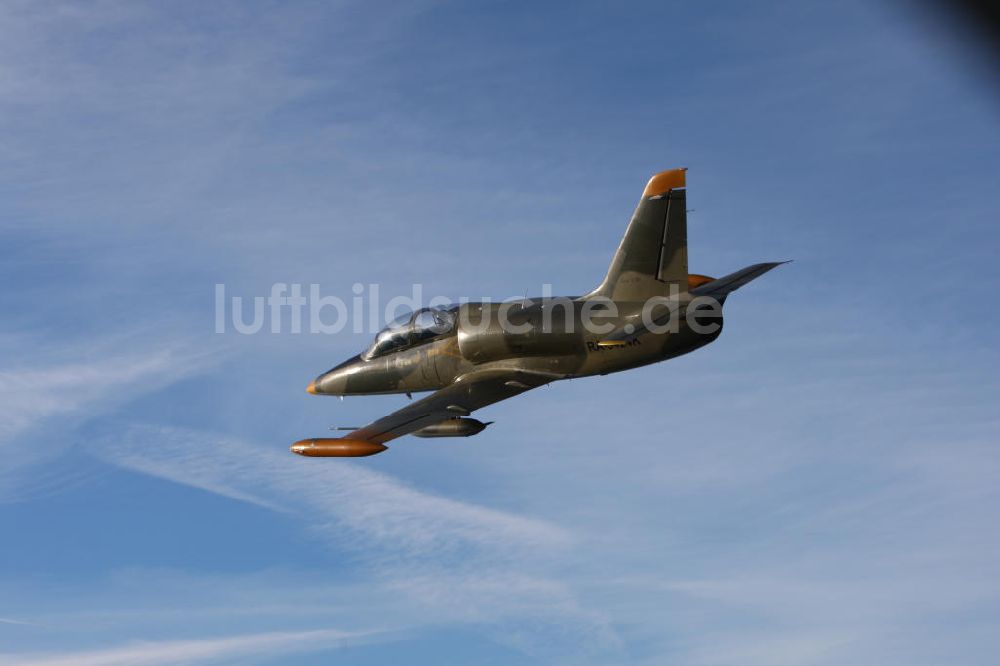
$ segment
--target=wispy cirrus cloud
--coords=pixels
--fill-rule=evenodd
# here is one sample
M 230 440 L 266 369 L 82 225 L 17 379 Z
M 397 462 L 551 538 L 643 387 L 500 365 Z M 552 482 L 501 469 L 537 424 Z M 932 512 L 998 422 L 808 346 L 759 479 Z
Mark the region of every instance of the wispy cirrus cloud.
M 95 411 L 161 388 L 192 374 L 202 367 L 208 355 L 178 348 L 161 347 L 145 351 L 112 354 L 90 361 L 45 366 L 29 365 L 0 370 L 0 444 L 49 418 L 57 416 L 74 416 L 89 410 Z
M 74 444 L 72 436 L 45 437 L 45 446 L 37 446 L 35 436 L 58 419 L 60 433 L 65 434 L 82 421 L 106 415 L 122 405 L 212 367 L 220 356 L 210 344 L 196 348 L 180 343 L 162 343 L 147 337 L 125 344 L 120 336 L 111 342 L 94 342 L 84 348 L 69 344 L 55 345 L 47 349 L 34 349 L 22 344 L 16 362 L 0 370 L 0 449 L 3 453 L 3 461 L 0 465 L 0 501 L 14 501 L 23 498 L 28 487 L 41 487 L 66 471 L 55 468 L 47 469 L 43 474 L 27 473 L 28 469 L 35 470 L 38 463 L 50 460 Z
M 528 654 L 545 656 L 554 648 L 575 653 L 616 649 L 621 643 L 603 613 L 578 600 L 570 580 L 558 572 L 577 537 L 567 529 L 535 517 L 520 515 L 421 491 L 392 476 L 346 461 L 314 461 L 291 456 L 283 447 L 269 448 L 220 434 L 156 426 L 133 426 L 123 432 L 88 443 L 89 450 L 101 459 L 119 467 L 165 479 L 294 516 L 305 528 L 336 550 L 351 552 L 363 566 L 361 574 L 370 586 L 366 603 L 371 606 L 374 591 L 394 600 L 388 606 L 400 610 L 405 627 L 430 623 L 477 624 L 496 640 Z M 555 630 L 562 639 L 550 638 Z
M 556 551 L 572 543 L 572 535 L 561 527 L 540 520 L 420 491 L 389 475 L 344 461 L 324 465 L 290 455 L 284 447 L 265 447 L 220 434 L 160 426 L 134 426 L 123 432 L 91 443 L 90 448 L 99 457 L 115 465 L 198 488 L 274 510 L 292 512 L 302 517 L 318 535 L 342 545 L 363 540 L 373 558 L 406 558 L 452 554 L 472 548 L 493 558 L 514 554 L 542 554 Z
M 364 633 L 345 632 L 333 628 L 304 631 L 270 632 L 205 639 L 134 642 L 106 649 L 42 654 L 36 653 L 6 654 L 0 653 L 0 662 L 31 666 L 153 666 L 161 664 L 181 664 L 235 659 L 261 655 L 274 656 L 336 648 L 372 640 L 378 635 L 374 632 Z
M 0 624 L 4 624 L 20 626 L 32 626 L 36 623 L 10 618 L 0 617 Z

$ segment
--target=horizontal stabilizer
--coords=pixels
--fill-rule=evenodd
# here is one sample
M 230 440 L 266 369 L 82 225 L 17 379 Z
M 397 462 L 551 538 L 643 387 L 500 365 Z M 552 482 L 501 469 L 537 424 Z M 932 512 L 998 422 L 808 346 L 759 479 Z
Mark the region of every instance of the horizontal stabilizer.
M 776 267 L 789 262 L 769 262 L 755 264 L 692 289 L 690 289 L 690 293 L 695 296 L 708 296 L 722 300 L 730 293 L 757 278 Z

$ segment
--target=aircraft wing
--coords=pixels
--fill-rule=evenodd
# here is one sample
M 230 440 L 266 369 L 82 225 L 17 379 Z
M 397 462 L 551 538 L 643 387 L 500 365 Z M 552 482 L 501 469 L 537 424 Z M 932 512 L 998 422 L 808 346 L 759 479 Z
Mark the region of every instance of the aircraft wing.
M 534 371 L 493 369 L 472 372 L 462 376 L 446 387 L 366 426 L 345 435 L 344 439 L 369 441 L 380 444 L 453 417 L 466 415 L 479 408 L 501 401 L 560 378 L 561 375 Z

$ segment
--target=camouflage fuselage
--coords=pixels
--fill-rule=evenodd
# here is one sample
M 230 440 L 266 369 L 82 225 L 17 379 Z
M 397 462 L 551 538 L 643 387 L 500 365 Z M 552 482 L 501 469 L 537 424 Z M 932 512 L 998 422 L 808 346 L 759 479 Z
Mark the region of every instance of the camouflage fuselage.
M 421 392 L 441 389 L 471 371 L 492 368 L 528 370 L 550 374 L 554 380 L 607 374 L 658 362 L 688 353 L 715 340 L 721 332 L 722 317 L 698 317 L 701 332 L 697 332 L 682 314 L 689 299 L 685 293 L 680 300 L 680 314 L 671 330 L 657 333 L 646 331 L 616 346 L 601 346 L 602 334 L 630 323 L 640 323 L 643 303 L 600 303 L 590 299 L 537 299 L 516 303 L 466 303 L 459 308 L 458 324 L 449 332 L 420 344 L 366 360 L 359 356 L 349 359 L 316 379 L 315 392 L 329 395 L 361 395 Z M 507 328 L 499 326 L 501 309 L 508 324 Z M 590 330 L 582 324 L 585 319 L 591 323 Z

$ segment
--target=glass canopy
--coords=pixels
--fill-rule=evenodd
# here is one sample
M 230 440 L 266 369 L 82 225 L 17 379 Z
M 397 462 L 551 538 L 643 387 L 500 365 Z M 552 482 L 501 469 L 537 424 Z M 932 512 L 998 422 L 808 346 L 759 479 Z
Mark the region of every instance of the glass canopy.
M 455 310 L 442 308 L 424 308 L 419 310 L 402 315 L 391 322 L 388 326 L 378 333 L 374 341 L 362 355 L 363 360 L 368 360 L 419 344 L 449 332 L 453 329 L 455 320 Z

